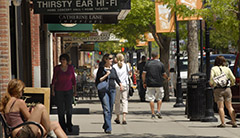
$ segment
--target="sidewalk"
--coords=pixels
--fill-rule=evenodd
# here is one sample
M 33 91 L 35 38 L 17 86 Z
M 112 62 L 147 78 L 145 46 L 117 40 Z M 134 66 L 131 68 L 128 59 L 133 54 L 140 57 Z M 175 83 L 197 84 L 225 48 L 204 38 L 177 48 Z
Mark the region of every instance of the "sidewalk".
M 113 129 L 112 134 L 105 134 L 102 129 L 103 119 L 101 104 L 97 98 L 92 100 L 94 102 L 83 103 L 84 99 L 80 104 L 78 104 L 73 108 L 89 108 L 91 114 L 73 114 L 73 125 L 79 125 L 80 129 L 79 135 L 69 135 L 69 138 L 132 138 L 195 138 L 240 138 L 240 124 L 237 128 L 233 128 L 229 125 L 225 128 L 217 128 L 216 126 L 220 124 L 220 122 L 218 114 L 215 114 L 219 121 L 217 122 L 209 122 L 191 121 L 186 117 L 185 112 L 185 108 L 174 108 L 173 106 L 175 103 L 175 98 L 171 99 L 171 102 L 163 102 L 162 108 L 161 112 L 162 112 L 163 119 L 151 119 L 151 114 L 149 104 L 146 102 L 139 102 L 138 96 L 136 91 L 133 97 L 130 98 L 129 103 L 129 113 L 127 116 L 127 125 L 116 124 L 113 120 L 115 119 L 115 115 L 113 113 L 112 126 Z M 51 115 L 51 120 L 57 120 L 57 115 Z M 229 121 L 227 118 L 225 121 Z

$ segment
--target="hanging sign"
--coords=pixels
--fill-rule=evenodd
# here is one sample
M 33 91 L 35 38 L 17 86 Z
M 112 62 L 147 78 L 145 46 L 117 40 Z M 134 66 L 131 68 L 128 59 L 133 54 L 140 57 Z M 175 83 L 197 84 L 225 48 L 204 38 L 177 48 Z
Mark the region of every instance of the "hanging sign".
M 160 2 L 156 2 L 155 4 L 156 22 L 156 32 L 159 33 L 174 32 L 174 17 L 172 13 L 171 14 L 171 9 L 167 8 L 167 5 L 162 5 L 164 4 Z
M 118 23 L 117 16 L 118 15 L 109 15 L 91 14 L 62 14 L 58 15 L 44 15 L 43 18 L 44 23 L 52 24 L 53 23 L 69 23 L 86 24 L 114 24 Z
M 87 12 L 115 12 L 119 13 L 120 11 L 120 0 L 33 0 L 34 9 L 34 13 L 36 14 L 39 13 L 43 14 L 58 13 L 77 13 L 82 12 L 80 13 Z
M 180 4 L 186 5 L 189 9 L 201 9 L 202 7 L 202 0 L 177 0 L 177 3 Z M 184 17 L 186 18 L 180 17 L 178 16 L 177 20 L 179 21 L 183 21 L 186 20 L 184 21 L 189 20 L 198 20 L 203 19 L 199 16 L 198 16 Z

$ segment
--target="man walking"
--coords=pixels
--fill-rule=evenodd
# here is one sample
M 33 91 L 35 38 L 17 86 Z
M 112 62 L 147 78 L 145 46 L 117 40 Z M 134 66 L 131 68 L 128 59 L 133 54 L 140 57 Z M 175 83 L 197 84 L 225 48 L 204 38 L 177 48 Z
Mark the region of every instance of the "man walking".
M 147 89 L 143 88 L 142 77 L 143 70 L 146 63 L 146 56 L 142 56 L 141 63 L 140 62 L 138 66 L 139 74 L 139 78 L 138 89 L 141 102 L 145 102 L 145 96 L 146 90 Z
M 152 56 L 152 60 L 147 62 L 145 65 L 142 76 L 143 86 L 143 87 L 147 89 L 146 94 L 146 101 L 149 101 L 152 114 L 152 118 L 155 118 L 156 115 L 160 120 L 162 117 L 160 111 L 161 106 L 162 104 L 162 100 L 164 96 L 163 82 L 163 78 L 169 80 L 169 78 L 166 73 L 164 67 L 163 63 L 157 58 L 159 58 L 157 53 L 155 52 L 154 52 L 150 55 Z M 155 99 L 157 102 L 157 112 L 155 115 L 154 108 L 154 103 Z

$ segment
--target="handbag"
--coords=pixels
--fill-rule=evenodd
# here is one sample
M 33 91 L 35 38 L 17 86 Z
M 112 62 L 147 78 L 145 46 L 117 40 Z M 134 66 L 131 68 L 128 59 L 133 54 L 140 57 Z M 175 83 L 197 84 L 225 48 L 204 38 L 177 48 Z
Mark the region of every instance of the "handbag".
M 131 87 L 132 81 L 128 73 L 127 63 L 126 66 L 128 77 L 129 85 L 128 83 L 129 87 L 129 94 L 128 92 L 129 96 L 133 96 L 134 90 L 132 86 Z
M 222 87 L 223 88 L 228 86 L 229 84 L 229 80 L 224 72 L 222 72 L 222 70 L 219 66 L 219 68 L 221 72 L 221 74 L 213 78 L 213 80 L 217 85 L 217 87 Z
M 108 80 L 105 80 L 101 82 L 97 85 L 97 88 L 99 92 L 105 92 L 109 90 L 109 78 L 110 74 L 107 79 Z

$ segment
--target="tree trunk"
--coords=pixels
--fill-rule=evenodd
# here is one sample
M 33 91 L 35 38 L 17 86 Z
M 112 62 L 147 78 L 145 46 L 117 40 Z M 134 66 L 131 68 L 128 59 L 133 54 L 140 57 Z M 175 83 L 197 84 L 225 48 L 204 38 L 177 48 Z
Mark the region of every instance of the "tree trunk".
M 188 21 L 188 43 L 187 47 L 188 57 L 188 77 L 189 79 L 191 75 L 200 71 L 197 70 L 199 69 L 198 60 L 199 51 L 198 50 L 198 34 L 197 21 Z
M 166 36 L 161 35 L 162 39 L 164 40 L 163 43 L 163 48 L 160 48 L 160 59 L 163 64 L 164 64 L 165 70 L 169 77 L 169 53 L 171 38 Z M 169 93 L 169 82 L 165 80 L 163 85 L 164 91 L 164 95 L 165 95 L 163 100 L 166 101 L 170 101 L 169 96 L 170 98 Z

